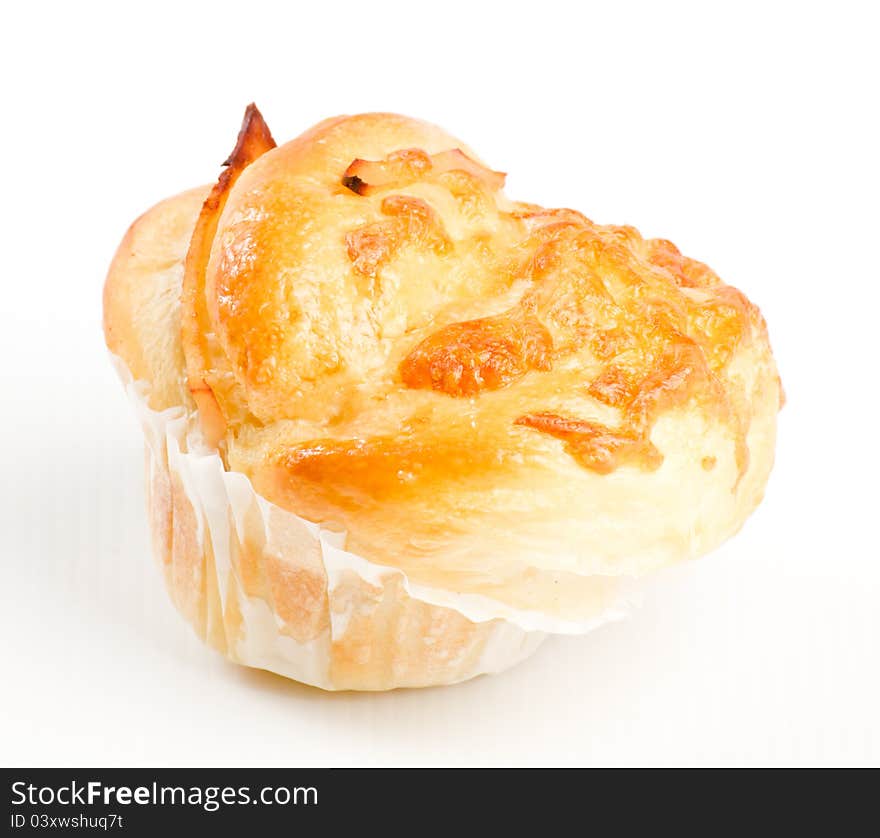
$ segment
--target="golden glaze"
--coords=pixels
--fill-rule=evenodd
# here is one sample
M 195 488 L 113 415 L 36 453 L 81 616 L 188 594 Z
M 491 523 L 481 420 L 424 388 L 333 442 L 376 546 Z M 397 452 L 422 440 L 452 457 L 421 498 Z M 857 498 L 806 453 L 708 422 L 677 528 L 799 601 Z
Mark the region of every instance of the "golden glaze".
M 348 255 L 356 272 L 375 280 L 380 268 L 393 258 L 398 249 L 405 245 L 429 248 L 440 256 L 451 250 L 451 242 L 434 210 L 424 201 L 414 197 L 402 195 L 392 195 L 382 199 L 381 212 L 389 219 L 364 225 L 346 234 L 345 239 Z
M 406 387 L 431 389 L 453 396 L 474 396 L 483 391 L 507 386 L 530 370 L 549 371 L 551 367 L 552 340 L 548 331 L 536 318 L 529 316 L 519 318 L 505 315 L 449 324 L 427 337 L 410 352 L 400 365 L 401 380 Z
M 633 227 L 596 224 L 578 212 L 509 201 L 500 190 L 504 180 L 457 140 L 431 125 L 389 113 L 329 119 L 288 144 L 247 154 L 219 186 L 221 199 L 207 202 L 187 261 L 182 330 L 190 381 L 206 425 L 217 430 L 228 467 L 249 476 L 263 496 L 305 517 L 346 527 L 349 548 L 377 561 L 395 564 L 425 582 L 455 583 L 460 590 L 495 590 L 512 565 L 604 573 L 635 572 L 709 549 L 737 529 L 760 498 L 772 461 L 780 389 L 763 319 L 749 299 L 664 239 L 644 239 Z

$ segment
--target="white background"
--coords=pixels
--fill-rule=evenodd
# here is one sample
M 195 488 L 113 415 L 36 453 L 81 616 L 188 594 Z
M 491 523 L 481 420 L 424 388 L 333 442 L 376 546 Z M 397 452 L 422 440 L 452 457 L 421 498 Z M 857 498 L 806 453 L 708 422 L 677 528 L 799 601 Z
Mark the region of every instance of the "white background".
M 0 760 L 6 764 L 382 765 L 387 764 L 880 764 L 880 550 L 878 546 L 878 335 L 880 205 L 877 31 L 870 3 L 681 5 L 610 3 L 261 3 L 243 0 L 239 4 L 19 3 L 5 11 L 0 41 L 2 92 L 0 352 L 2 395 Z M 455 687 L 384 694 L 327 694 L 229 664 L 200 645 L 169 604 L 149 552 L 141 482 L 141 434 L 102 348 L 100 294 L 106 267 L 130 220 L 154 202 L 186 187 L 215 180 L 249 101 L 256 100 L 280 142 L 333 113 L 391 109 L 430 119 L 462 137 L 492 166 L 509 172 L 508 195 L 546 204 L 574 206 L 598 221 L 636 224 L 646 235 L 668 237 L 753 297 L 766 315 L 789 400 L 781 416 L 777 464 L 763 504 L 739 535 L 711 557 L 660 575 L 645 606 L 630 619 L 581 638 L 551 639 L 531 660 L 513 671 Z

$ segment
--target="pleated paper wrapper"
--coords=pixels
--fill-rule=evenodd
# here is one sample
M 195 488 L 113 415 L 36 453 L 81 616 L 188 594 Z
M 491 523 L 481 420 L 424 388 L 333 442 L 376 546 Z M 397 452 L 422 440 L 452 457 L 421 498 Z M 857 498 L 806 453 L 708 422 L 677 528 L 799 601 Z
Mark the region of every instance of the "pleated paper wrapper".
M 219 454 L 205 446 L 196 416 L 181 406 L 158 412 L 147 406 L 148 383 L 134 381 L 122 360 L 113 358 L 146 436 L 147 501 L 154 551 L 175 606 L 204 641 L 237 663 L 269 671 L 326 690 L 374 690 L 449 684 L 505 669 L 527 658 L 550 633 L 581 634 L 626 615 L 640 595 L 630 586 L 609 606 L 585 620 L 570 620 L 532 610 L 521 610 L 485 595 L 456 592 L 414 583 L 401 569 L 372 562 L 345 550 L 345 534 L 304 519 L 260 497 L 245 474 L 227 471 Z

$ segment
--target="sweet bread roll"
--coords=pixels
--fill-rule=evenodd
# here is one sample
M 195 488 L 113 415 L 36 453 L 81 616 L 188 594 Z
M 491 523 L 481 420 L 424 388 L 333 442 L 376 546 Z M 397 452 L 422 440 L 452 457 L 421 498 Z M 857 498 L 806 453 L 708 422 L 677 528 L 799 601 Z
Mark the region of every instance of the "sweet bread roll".
M 633 227 L 598 225 L 578 212 L 510 201 L 501 190 L 505 179 L 454 137 L 427 123 L 388 113 L 329 119 L 279 147 L 253 105 L 218 184 L 166 200 L 133 224 L 115 257 L 105 288 L 105 333 L 149 427 L 153 530 L 174 599 L 200 632 L 231 657 L 325 687 L 374 689 L 448 682 L 501 667 L 530 651 L 543 631 L 580 631 L 616 614 L 621 581 L 705 553 L 734 533 L 760 500 L 772 465 L 781 388 L 761 312 L 744 295 L 665 240 L 645 239 Z M 298 647 L 273 658 L 286 638 Z M 200 484 L 211 462 L 213 488 Z

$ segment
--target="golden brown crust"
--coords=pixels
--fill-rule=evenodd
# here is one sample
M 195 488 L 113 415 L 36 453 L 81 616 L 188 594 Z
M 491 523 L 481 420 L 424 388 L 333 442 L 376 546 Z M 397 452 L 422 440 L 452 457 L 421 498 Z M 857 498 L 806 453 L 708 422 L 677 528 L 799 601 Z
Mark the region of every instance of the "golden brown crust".
M 499 190 L 504 181 L 455 138 L 426 123 L 387 113 L 331 119 L 289 143 L 254 156 L 225 189 L 225 204 L 214 208 L 216 235 L 198 251 L 205 282 L 194 283 L 184 300 L 200 316 L 184 323 L 185 346 L 211 338 L 211 376 L 203 376 L 219 404 L 228 466 L 247 475 L 265 497 L 305 517 L 346 527 L 352 549 L 379 563 L 395 564 L 424 583 L 452 580 L 461 589 L 522 598 L 524 588 L 506 589 L 496 580 L 521 577 L 509 568 L 535 567 L 539 573 L 636 573 L 710 549 L 736 530 L 759 500 L 772 463 L 780 389 L 763 319 L 748 298 L 664 240 L 644 240 L 634 228 L 597 225 L 579 213 L 511 202 Z
M 224 412 L 217 398 L 229 402 L 228 387 L 224 379 L 225 368 L 212 336 L 204 292 L 206 270 L 219 219 L 230 192 L 241 173 L 258 157 L 276 145 L 262 116 L 253 103 L 247 107 L 235 147 L 224 163 L 225 169 L 205 200 L 194 228 L 186 259 L 181 298 L 181 340 L 186 362 L 187 386 L 198 408 L 202 427 L 209 445 L 217 448 L 227 431 Z
M 452 396 L 474 396 L 483 391 L 506 387 L 531 370 L 551 370 L 552 339 L 548 331 L 536 318 L 529 316 L 518 318 L 505 315 L 453 323 L 443 327 L 420 342 L 401 362 L 399 370 L 403 385 L 413 389 L 431 389 Z

